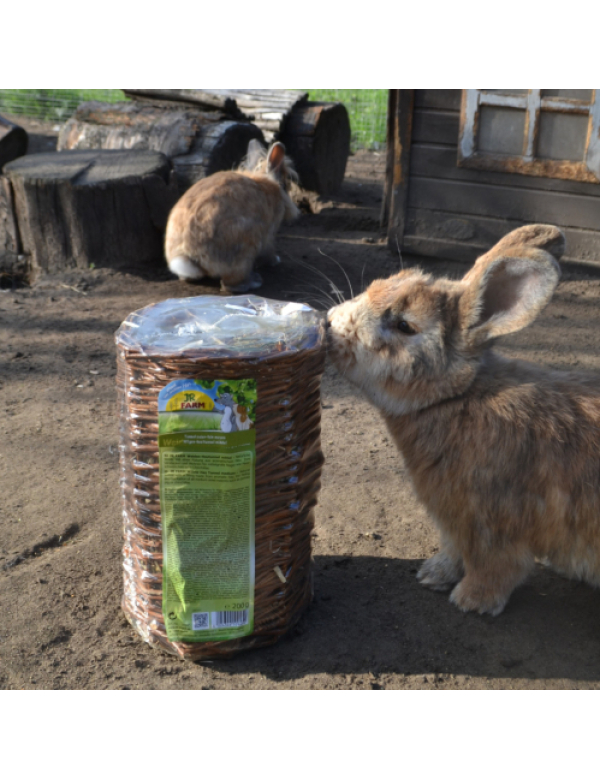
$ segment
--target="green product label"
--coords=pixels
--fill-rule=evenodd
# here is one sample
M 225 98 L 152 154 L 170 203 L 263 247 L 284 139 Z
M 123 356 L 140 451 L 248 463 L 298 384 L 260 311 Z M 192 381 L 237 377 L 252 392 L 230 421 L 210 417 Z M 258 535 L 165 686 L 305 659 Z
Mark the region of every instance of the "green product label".
M 256 381 L 251 379 L 222 381 L 185 379 L 170 383 L 159 395 L 160 498 L 163 540 L 163 614 L 168 638 L 172 641 L 199 642 L 235 639 L 252 633 L 254 626 L 255 535 L 254 530 L 255 488 L 255 435 Z

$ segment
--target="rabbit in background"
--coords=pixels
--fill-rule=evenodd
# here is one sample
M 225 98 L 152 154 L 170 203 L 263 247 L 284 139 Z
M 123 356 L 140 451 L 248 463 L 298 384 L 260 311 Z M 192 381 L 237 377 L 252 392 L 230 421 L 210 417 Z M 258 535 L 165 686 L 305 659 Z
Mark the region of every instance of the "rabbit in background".
M 262 283 L 261 275 L 253 270 L 256 259 L 260 257 L 271 262 L 280 262 L 274 251 L 275 235 L 283 220 L 294 220 L 299 212 L 288 191 L 296 175 L 281 143 L 274 143 L 266 152 L 258 141 L 253 139 L 249 144 L 247 158 L 238 170 L 219 172 L 197 182 L 184 194 L 174 207 L 169 217 L 166 231 L 165 252 L 170 270 L 182 280 L 199 280 L 205 277 L 220 279 L 222 289 L 231 292 L 243 292 L 260 287 Z
M 600 585 L 600 376 L 564 372 L 501 356 L 492 349 L 494 338 L 518 331 L 533 321 L 551 298 L 560 276 L 558 261 L 564 250 L 564 235 L 557 227 L 531 224 L 510 233 L 475 263 L 462 280 L 437 279 L 416 269 L 407 269 L 388 279 L 376 281 L 361 295 L 328 311 L 328 351 L 337 368 L 378 407 L 406 463 L 416 491 L 440 531 L 440 551 L 422 565 L 417 576 L 422 584 L 436 590 L 451 590 L 450 601 L 462 610 L 499 615 L 513 591 L 527 576 L 539 558 L 568 576 Z

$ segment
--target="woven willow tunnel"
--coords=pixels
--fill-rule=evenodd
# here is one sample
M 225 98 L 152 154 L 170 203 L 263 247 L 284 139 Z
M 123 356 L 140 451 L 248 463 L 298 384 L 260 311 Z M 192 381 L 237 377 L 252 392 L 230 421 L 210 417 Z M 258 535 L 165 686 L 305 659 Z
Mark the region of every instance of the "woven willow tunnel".
M 120 414 L 120 454 L 124 540 L 123 553 L 124 579 L 123 610 L 135 629 L 147 641 L 181 657 L 196 660 L 228 656 L 241 650 L 273 643 L 296 623 L 311 599 L 311 539 L 323 460 L 320 443 L 320 385 L 324 362 L 324 328 L 319 314 L 306 306 L 269 301 L 253 296 L 229 298 L 208 297 L 164 301 L 130 315 L 117 332 L 118 370 L 117 379 Z M 159 391 L 178 380 L 238 380 L 248 378 L 256 379 L 257 395 L 254 426 L 256 435 L 254 625 L 253 634 L 227 641 L 176 642 L 168 639 L 163 612 L 163 531 L 161 519 L 158 407 Z

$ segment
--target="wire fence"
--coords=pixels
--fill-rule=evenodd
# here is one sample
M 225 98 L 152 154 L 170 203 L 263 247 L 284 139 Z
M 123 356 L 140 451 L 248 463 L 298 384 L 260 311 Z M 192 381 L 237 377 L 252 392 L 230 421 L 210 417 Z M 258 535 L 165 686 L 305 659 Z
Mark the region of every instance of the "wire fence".
M 0 112 L 16 116 L 25 116 L 46 121 L 62 122 L 71 116 L 81 102 L 96 100 L 104 102 L 115 102 L 125 100 L 124 93 L 120 90 L 81 90 L 49 89 L 15 90 L 5 89 L 0 91 Z M 307 90 L 311 101 L 340 102 L 345 105 L 349 113 L 352 136 L 352 146 L 354 150 L 361 148 L 379 149 L 385 145 L 387 104 L 387 90 L 312 90 Z
M 80 103 L 91 100 L 98 100 L 104 102 L 115 102 L 126 99 L 121 90 L 79 90 L 57 89 L 33 89 L 29 90 L 21 89 L 5 89 L 0 91 L 0 112 L 17 116 L 25 116 L 42 120 L 59 122 L 64 121 L 72 115 Z
M 309 90 L 309 100 L 331 102 L 340 102 L 344 104 L 349 114 L 351 129 L 351 144 L 353 149 L 364 148 L 375 149 L 384 148 L 386 141 L 386 126 L 388 90 L 332 90 Z

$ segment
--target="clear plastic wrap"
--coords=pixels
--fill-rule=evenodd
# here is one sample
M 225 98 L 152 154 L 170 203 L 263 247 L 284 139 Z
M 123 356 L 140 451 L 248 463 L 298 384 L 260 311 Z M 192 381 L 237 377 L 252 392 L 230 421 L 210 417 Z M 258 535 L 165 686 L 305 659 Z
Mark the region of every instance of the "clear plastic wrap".
M 321 315 L 306 305 L 268 300 L 253 295 L 229 297 L 211 296 L 166 300 L 129 315 L 116 333 L 119 399 L 121 484 L 124 527 L 123 567 L 124 579 L 123 610 L 143 639 L 179 656 L 196 660 L 227 656 L 244 649 L 273 643 L 296 623 L 311 598 L 311 538 L 323 459 L 320 443 L 320 386 L 324 363 L 324 327 Z M 161 516 L 159 450 L 159 394 L 184 379 L 205 385 L 231 383 L 221 390 L 237 387 L 236 382 L 256 380 L 256 401 L 251 423 L 246 408 L 237 405 L 239 429 L 251 426 L 255 431 L 254 518 L 254 616 L 252 634 L 223 641 L 174 641 L 168 638 L 163 611 L 163 526 Z

